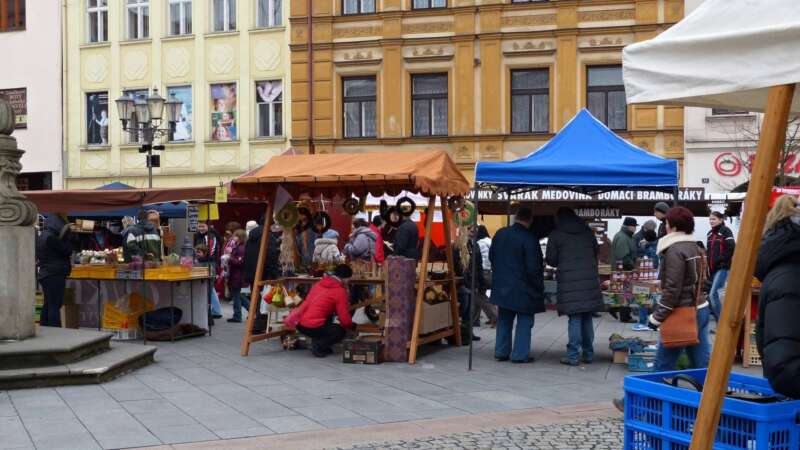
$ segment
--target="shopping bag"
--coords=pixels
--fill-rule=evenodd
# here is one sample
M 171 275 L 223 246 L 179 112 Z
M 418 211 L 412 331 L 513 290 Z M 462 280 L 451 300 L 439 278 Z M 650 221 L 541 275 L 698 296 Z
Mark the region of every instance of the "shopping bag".
M 676 348 L 692 346 L 699 344 L 696 306 L 676 307 L 669 315 L 660 327 L 662 345 L 666 348 Z

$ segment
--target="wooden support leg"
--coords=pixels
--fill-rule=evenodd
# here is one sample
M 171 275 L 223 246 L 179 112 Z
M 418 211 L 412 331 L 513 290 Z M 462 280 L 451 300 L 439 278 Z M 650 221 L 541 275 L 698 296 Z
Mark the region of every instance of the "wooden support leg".
M 446 199 L 442 197 L 442 210 L 443 224 L 445 236 L 445 249 L 448 267 L 448 286 L 450 293 L 451 312 L 454 326 L 455 344 L 461 347 L 463 337 L 461 334 L 460 317 L 458 304 L 455 268 L 455 263 L 453 254 L 451 226 L 451 213 L 447 205 Z M 466 325 L 471 327 L 471 324 Z
M 409 351 L 409 364 L 415 364 L 419 342 L 419 331 L 421 323 L 422 311 L 422 305 L 424 298 L 425 285 L 428 273 L 428 266 L 431 238 L 431 233 L 433 218 L 435 210 L 435 196 L 428 197 L 428 205 L 426 212 L 425 235 L 422 252 L 422 258 L 420 264 L 416 301 L 412 334 Z
M 263 285 L 263 274 L 268 247 L 270 230 L 272 223 L 272 211 L 274 202 L 274 198 L 268 204 L 266 208 L 264 224 L 263 225 L 258 257 L 256 267 L 256 271 L 251 289 L 251 296 L 246 327 L 242 343 L 241 356 L 247 356 L 249 352 L 249 348 L 252 341 L 252 329 L 258 309 L 258 301 Z
M 768 204 L 778 165 L 779 156 L 785 142 L 788 117 L 795 88 L 793 84 L 773 87 L 769 91 L 763 125 L 746 199 L 746 206 L 739 233 L 722 312 L 692 439 L 691 450 L 711 450 L 720 416 L 720 411 L 725 394 L 746 306 L 750 301 L 751 283 L 767 212 Z

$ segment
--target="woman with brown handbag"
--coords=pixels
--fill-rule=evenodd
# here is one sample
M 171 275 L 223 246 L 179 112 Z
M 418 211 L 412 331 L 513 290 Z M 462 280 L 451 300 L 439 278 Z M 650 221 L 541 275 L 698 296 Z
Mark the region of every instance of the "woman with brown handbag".
M 667 212 L 666 219 L 667 235 L 659 240 L 657 251 L 661 259 L 660 267 L 661 297 L 649 319 L 648 325 L 655 330 L 660 330 L 659 344 L 656 356 L 655 367 L 656 372 L 675 370 L 675 365 L 681 353 L 686 350 L 692 368 L 704 368 L 708 365 L 710 350 L 708 327 L 710 313 L 708 301 L 701 295 L 706 271 L 705 255 L 693 236 L 694 228 L 694 217 L 688 209 L 681 207 L 674 207 Z

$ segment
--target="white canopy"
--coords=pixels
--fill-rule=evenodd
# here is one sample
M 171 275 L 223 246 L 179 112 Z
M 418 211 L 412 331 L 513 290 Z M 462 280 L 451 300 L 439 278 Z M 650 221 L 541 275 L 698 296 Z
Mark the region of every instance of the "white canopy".
M 628 46 L 623 51 L 624 82 L 629 103 L 653 103 L 722 108 L 749 111 L 764 110 L 768 87 L 800 82 L 800 0 L 705 0 L 699 7 L 681 21 L 653 39 Z M 800 89 L 796 89 L 792 105 L 792 112 L 800 112 Z

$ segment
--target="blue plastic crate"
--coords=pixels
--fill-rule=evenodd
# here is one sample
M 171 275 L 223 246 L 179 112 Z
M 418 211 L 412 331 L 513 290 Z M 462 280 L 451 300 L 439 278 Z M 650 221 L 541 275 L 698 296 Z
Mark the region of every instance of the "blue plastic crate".
M 630 353 L 628 357 L 628 367 L 630 372 L 653 372 L 655 369 L 655 358 L 656 352 L 653 351 L 646 350 L 642 352 Z
M 666 378 L 671 378 L 678 374 L 688 374 L 703 384 L 706 374 L 706 369 L 674 372 L 667 372 L 627 376 L 624 382 L 625 400 L 624 450 L 688 450 L 700 400 L 702 394 L 690 387 L 674 387 L 662 382 Z M 764 404 L 730 398 L 726 398 L 723 403 L 720 421 L 713 449 L 720 450 L 800 450 L 800 400 L 795 400 Z M 766 379 L 732 373 L 729 382 L 729 390 L 766 395 L 775 395 Z

